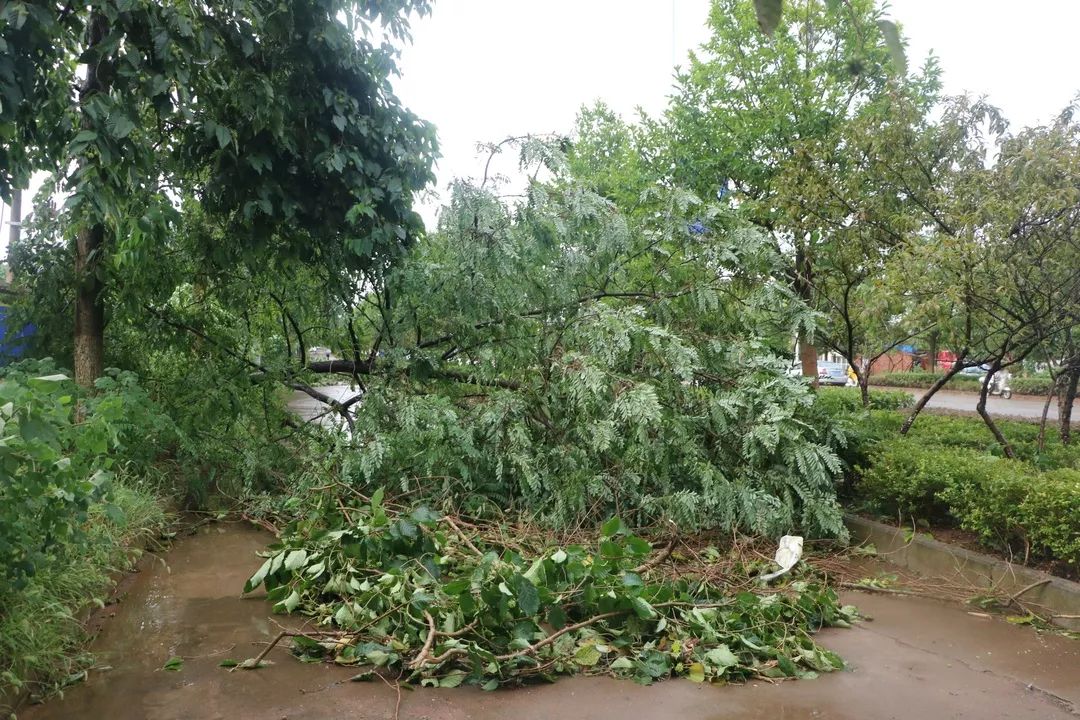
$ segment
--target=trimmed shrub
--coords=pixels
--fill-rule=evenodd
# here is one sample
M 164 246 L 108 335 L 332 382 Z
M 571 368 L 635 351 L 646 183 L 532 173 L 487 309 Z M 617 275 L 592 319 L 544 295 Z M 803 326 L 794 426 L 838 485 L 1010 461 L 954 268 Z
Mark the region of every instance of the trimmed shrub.
M 875 511 L 892 515 L 900 514 L 960 527 L 975 533 L 983 544 L 999 550 L 1059 561 L 1074 569 L 1080 566 L 1080 471 L 1067 468 L 1042 473 L 1030 463 L 1002 458 L 969 448 L 933 446 L 913 436 L 880 441 L 869 454 L 867 466 L 860 468 L 861 475 L 855 487 L 858 494 Z
M 815 404 L 833 416 L 861 412 L 865 410 L 862 404 L 860 389 L 856 387 L 820 387 L 818 391 Z M 880 410 L 898 410 L 913 407 L 915 400 L 913 396 L 908 392 L 896 390 L 872 390 L 869 394 L 870 404 L 869 409 Z
M 1037 395 L 1046 396 L 1050 391 L 1054 382 L 1047 376 L 1033 376 L 1031 377 L 1020 377 L 1011 379 L 1009 383 L 1014 393 L 1020 394 Z
M 937 496 L 949 506 L 949 511 L 961 528 L 976 533 L 983 544 L 996 549 L 1010 551 L 1016 547 L 1016 541 L 1027 542 L 1026 524 L 1020 512 L 1020 507 L 1033 483 L 1037 483 L 1034 470 L 1020 463 L 1001 460 L 984 466 L 985 472 L 949 482 Z
M 1034 549 L 1069 565 L 1074 572 L 1080 567 L 1080 470 L 1062 469 L 1037 475 L 1027 488 L 1027 492 L 1019 508 L 1019 514 L 1022 525 L 1027 529 L 1029 541 Z
M 971 450 L 934 447 L 926 447 L 918 439 L 907 437 L 882 442 L 869 456 L 869 465 L 860 469 L 860 478 L 856 486 L 858 493 L 876 510 L 883 513 L 909 515 L 929 520 L 950 521 L 950 504 L 943 496 L 947 488 L 954 486 L 973 486 L 987 476 L 998 471 L 997 465 L 1001 462 L 998 458 Z
M 871 384 L 882 386 L 919 388 L 929 388 L 942 377 L 943 373 L 917 372 L 886 373 L 871 376 Z M 977 391 L 980 387 L 979 377 L 964 375 L 957 375 L 950 380 L 945 387 L 950 390 L 964 390 Z

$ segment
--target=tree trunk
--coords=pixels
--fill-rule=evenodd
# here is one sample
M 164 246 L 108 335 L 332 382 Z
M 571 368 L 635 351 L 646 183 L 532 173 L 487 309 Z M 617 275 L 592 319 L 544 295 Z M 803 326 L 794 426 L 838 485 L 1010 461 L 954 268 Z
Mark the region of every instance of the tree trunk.
M 948 372 L 938 379 L 917 402 L 912 411 L 901 427 L 900 432 L 901 435 L 906 435 L 914 423 L 917 417 L 932 397 L 950 380 L 963 369 L 968 366 L 963 363 L 966 356 L 967 350 L 965 349 L 961 351 L 949 372 Z
M 939 350 L 938 343 L 939 333 L 936 331 L 929 333 L 930 371 L 933 373 L 937 371 L 937 358 Z
M 870 404 L 869 392 L 868 388 L 869 376 L 868 372 L 860 372 L 855 370 L 860 390 L 862 404 L 864 408 L 868 408 Z
M 1076 399 L 1080 382 L 1080 362 L 1073 361 L 1063 372 L 1064 384 L 1058 397 L 1059 405 L 1059 434 L 1063 445 L 1069 445 L 1071 441 L 1071 418 L 1074 403 Z
M 796 249 L 794 283 L 794 289 L 799 298 L 803 300 L 808 307 L 813 307 L 811 268 L 805 245 L 798 243 Z M 799 333 L 798 342 L 802 376 L 811 378 L 812 383 L 816 388 L 818 384 L 817 349 L 804 329 Z
M 92 387 L 96 379 L 102 376 L 104 369 L 104 307 L 102 301 L 103 284 L 100 278 L 100 258 L 103 242 L 103 229 L 99 223 L 80 230 L 77 237 L 75 264 L 77 289 L 75 307 L 74 368 L 76 382 L 85 387 Z
M 1011 445 L 1001 432 L 987 411 L 986 406 L 990 385 L 993 381 L 993 376 L 1001 369 L 999 361 L 995 361 L 984 377 L 976 410 L 995 438 L 1002 447 L 1005 456 L 1011 459 L 1015 459 L 1015 454 Z
M 1058 381 L 1055 379 L 1046 398 L 1040 421 L 1040 427 L 1038 437 L 1038 448 L 1041 453 L 1045 448 L 1045 440 L 1048 417 L 1048 412 L 1051 404 L 1058 390 Z
M 104 318 L 102 266 L 102 255 L 104 251 L 104 227 L 96 217 L 79 229 L 76 240 L 75 267 L 76 296 L 75 301 L 74 370 L 76 383 L 90 388 L 104 372 Z M 80 89 L 79 103 L 83 106 L 95 94 L 105 89 L 97 64 L 92 62 L 87 64 L 86 76 Z M 98 13 L 92 13 L 88 27 L 87 50 L 102 42 L 107 30 L 107 20 Z M 84 109 L 80 125 L 84 129 L 93 129 L 93 122 Z
M 803 332 L 800 337 L 799 342 L 799 351 L 802 374 L 805 377 L 812 378 L 812 384 L 817 385 L 818 379 L 817 359 L 818 357 L 816 347 L 810 343 Z

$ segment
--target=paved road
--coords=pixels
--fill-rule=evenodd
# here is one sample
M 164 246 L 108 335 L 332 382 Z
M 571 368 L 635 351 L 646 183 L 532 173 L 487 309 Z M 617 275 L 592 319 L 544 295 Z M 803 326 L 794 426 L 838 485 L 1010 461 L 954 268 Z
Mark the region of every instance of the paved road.
M 811 680 L 777 683 L 756 680 L 740 686 L 709 685 L 674 679 L 646 687 L 611 677 L 564 678 L 555 683 L 480 692 L 475 688 L 396 690 L 391 682 L 349 682 L 357 668 L 299 662 L 279 643 L 268 657 L 274 664 L 260 670 L 229 673 L 218 666 L 226 658 L 240 660 L 257 653 L 281 629 L 295 627 L 300 618 L 271 618 L 271 607 L 261 592 L 240 600 L 238 590 L 263 560 L 255 556 L 274 538 L 239 524 L 218 524 L 177 540 L 162 562 L 146 562 L 119 604 L 109 606 L 92 649 L 109 672 L 91 671 L 85 681 L 65 690 L 63 697 L 18 712 L 23 720 L 70 720 L 74 718 L 108 718 L 112 720 L 215 720 L 219 718 L 259 718 L 381 720 L 395 716 L 405 720 L 600 720 L 698 718 L 739 718 L 747 720 L 888 720 L 976 718 L 983 720 L 1075 720 L 1080 701 L 1080 642 L 1008 623 L 1002 619 L 968 612 L 969 608 L 922 598 L 844 593 L 842 597 L 873 619 L 849 629 L 824 629 L 816 638 L 846 660 L 850 669 Z M 175 654 L 186 661 L 178 672 L 161 672 L 162 663 Z M 890 568 L 875 561 L 868 576 Z
M 1002 417 L 1006 416 L 1037 419 L 1041 417 L 1045 398 L 1038 396 L 1014 395 L 1010 400 L 1004 400 L 999 397 L 989 397 L 988 402 L 988 411 L 994 416 Z M 943 391 L 936 393 L 929 403 L 928 408 L 974 413 L 978 397 L 977 393 L 950 391 Z M 289 403 L 290 408 L 304 419 L 310 419 L 326 410 L 322 403 L 299 391 L 295 391 Z M 345 401 L 357 392 L 347 385 L 329 385 L 316 388 L 339 401 Z M 1051 422 L 1058 418 L 1056 401 L 1051 406 L 1048 417 Z M 916 398 L 921 397 L 924 390 L 918 389 L 907 390 Z M 325 417 L 320 419 L 326 424 L 334 421 Z M 899 389 L 882 387 L 874 389 L 889 390 Z
M 988 397 L 987 410 L 993 416 L 1007 416 L 1036 419 L 1041 417 L 1046 397 L 1021 395 L 1013 395 L 1008 401 L 998 397 Z M 971 392 L 938 391 L 928 404 L 928 408 L 932 408 L 975 413 L 979 394 Z M 1048 415 L 1049 421 L 1055 421 L 1058 417 L 1057 406 L 1055 401 L 1051 406 Z M 917 399 L 926 391 L 919 389 L 910 389 L 909 392 Z M 879 388 L 885 390 L 894 390 L 898 388 Z

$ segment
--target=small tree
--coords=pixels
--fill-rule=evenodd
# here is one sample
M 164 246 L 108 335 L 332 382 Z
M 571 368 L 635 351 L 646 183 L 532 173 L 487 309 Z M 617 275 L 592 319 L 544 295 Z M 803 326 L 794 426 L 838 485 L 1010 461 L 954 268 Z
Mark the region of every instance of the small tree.
M 411 195 L 429 181 L 434 132 L 398 104 L 387 83 L 394 70 L 393 50 L 368 40 L 378 23 L 393 37 L 404 37 L 406 13 L 428 11 L 428 0 L 402 0 L 372 4 L 345 0 L 302 0 L 285 4 L 264 0 L 234 0 L 212 3 L 162 3 L 145 0 L 107 0 L 91 4 L 7 2 L 0 10 L 0 193 L 6 198 L 37 169 L 57 173 L 69 195 L 63 214 L 64 234 L 72 242 L 75 273 L 74 367 L 77 380 L 87 386 L 103 372 L 106 307 L 124 301 L 121 294 L 140 287 L 140 272 L 154 263 L 178 217 L 178 196 L 196 199 L 226 230 L 214 244 L 200 248 L 203 262 L 221 268 L 253 258 L 331 259 L 348 267 L 380 266 L 401 252 L 421 225 L 410 207 Z

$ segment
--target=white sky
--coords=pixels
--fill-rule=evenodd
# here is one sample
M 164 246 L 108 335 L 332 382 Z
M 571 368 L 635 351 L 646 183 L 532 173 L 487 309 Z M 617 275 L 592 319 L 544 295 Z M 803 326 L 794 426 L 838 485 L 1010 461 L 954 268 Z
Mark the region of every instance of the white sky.
M 672 65 L 685 63 L 687 52 L 707 39 L 707 0 L 437 0 L 432 15 L 413 24 L 414 44 L 403 51 L 398 93 L 405 104 L 438 127 L 443 157 L 439 163 L 437 191 L 443 193 L 452 178 L 480 175 L 483 167 L 474 145 L 524 133 L 569 132 L 579 106 L 601 99 L 627 117 L 640 105 L 649 113 L 661 112 L 672 84 Z M 941 61 L 946 93 L 970 92 L 987 95 L 1017 127 L 1048 121 L 1080 91 L 1080 47 L 1074 37 L 1080 25 L 1080 0 L 892 0 L 888 13 L 901 24 L 909 40 L 909 64 L 917 67 L 932 49 Z M 423 213 L 430 223 L 435 211 L 429 202 Z
M 442 194 L 453 177 L 476 176 L 483 170 L 474 145 L 524 133 L 569 132 L 579 106 L 601 98 L 617 111 L 629 117 L 638 105 L 653 114 L 662 110 L 670 90 L 673 64 L 684 64 L 687 52 L 706 39 L 707 0 L 435 0 L 433 15 L 413 23 L 414 43 L 403 51 L 397 91 L 405 104 L 438 127 L 443 158 L 439 161 L 437 191 Z M 946 93 L 966 91 L 987 95 L 1017 127 L 1048 121 L 1080 91 L 1080 46 L 1074 38 L 1080 23 L 1080 0 L 892 0 L 889 14 L 901 23 L 909 41 L 909 64 L 917 66 L 932 48 L 941 61 Z M 6 247 L 8 210 L 4 209 L 0 247 Z M 423 211 L 430 223 L 436 205 L 430 201 Z

